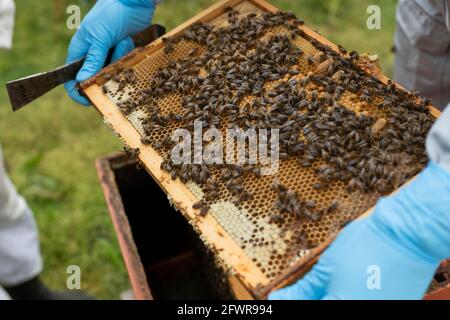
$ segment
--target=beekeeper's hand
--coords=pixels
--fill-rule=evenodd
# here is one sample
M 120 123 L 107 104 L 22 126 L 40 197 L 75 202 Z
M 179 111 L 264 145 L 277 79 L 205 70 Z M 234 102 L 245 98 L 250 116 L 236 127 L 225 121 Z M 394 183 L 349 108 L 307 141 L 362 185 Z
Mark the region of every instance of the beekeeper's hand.
M 450 257 L 450 172 L 432 161 L 423 172 L 410 184 L 404 187 L 395 195 L 382 199 L 377 205 L 373 214 L 367 218 L 351 223 L 338 237 L 313 268 L 304 278 L 293 285 L 270 294 L 268 299 L 303 299 L 422 299 L 441 260 Z
M 76 77 L 76 81 L 70 81 L 65 84 L 66 90 L 72 99 L 81 104 L 85 105 L 89 105 L 88 100 L 80 95 L 76 87 L 76 83 L 84 81 L 91 77 L 103 68 L 108 54 L 109 49 L 115 47 L 112 58 L 113 62 L 132 50 L 134 46 L 131 36 L 141 31 L 150 25 L 153 15 L 155 7 L 154 0 L 98 0 L 94 6 L 81 23 L 80 28 L 73 37 L 69 45 L 68 54 L 66 61 L 68 63 L 86 57 L 86 60 L 82 68 Z

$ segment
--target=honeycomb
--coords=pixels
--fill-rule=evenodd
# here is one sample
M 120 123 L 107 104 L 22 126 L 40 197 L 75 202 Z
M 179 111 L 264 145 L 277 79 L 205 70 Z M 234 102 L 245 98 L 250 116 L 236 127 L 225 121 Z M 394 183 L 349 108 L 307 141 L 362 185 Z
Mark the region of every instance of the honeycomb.
M 199 200 L 203 199 L 210 207 L 209 212 L 228 233 L 267 278 L 273 279 L 291 267 L 301 258 L 308 255 L 311 249 L 321 244 L 345 224 L 354 219 L 372 207 L 380 196 L 377 192 L 365 193 L 358 191 L 351 193 L 347 192 L 345 183 L 338 181 L 333 181 L 328 184 L 326 189 L 318 190 L 312 186 L 323 182 L 317 177 L 316 170 L 325 164 L 325 160 L 316 160 L 311 167 L 300 167 L 297 158 L 290 157 L 280 162 L 280 167 L 276 176 L 263 176 L 256 178 L 252 175 L 245 175 L 243 187 L 255 197 L 251 200 L 237 205 L 233 203 L 233 196 L 227 189 L 225 183 L 220 178 L 220 169 L 211 168 L 213 178 L 219 183 L 218 191 L 221 197 L 213 200 L 205 200 L 202 187 L 192 182 L 187 183 L 187 187 Z M 187 57 L 193 48 L 198 48 L 197 56 L 205 53 L 205 48 L 193 42 L 183 40 L 175 44 L 173 52 L 165 53 L 163 48 L 155 52 L 132 67 L 137 79 L 135 83 L 119 90 L 117 82 L 110 80 L 105 85 L 110 99 L 116 104 L 129 99 L 138 99 L 138 92 L 150 86 L 149 79 L 161 69 L 167 67 L 171 61 Z M 276 223 L 271 219 L 277 194 L 271 187 L 274 178 L 305 199 L 313 201 L 321 208 L 326 208 L 336 201 L 340 203 L 335 213 L 323 215 L 318 221 L 300 220 L 288 216 L 283 223 Z M 282 79 L 265 83 L 265 88 L 269 90 L 281 82 L 286 82 L 292 79 L 300 80 L 315 70 L 307 61 L 307 57 L 316 55 L 319 51 L 309 40 L 303 37 L 298 37 L 292 42 L 305 52 L 295 68 L 299 71 L 299 75 L 287 75 Z M 381 98 L 369 103 L 362 101 L 360 96 L 346 90 L 338 102 L 358 114 L 363 113 L 368 114 L 375 119 L 386 118 L 386 111 L 375 106 Z M 157 97 L 155 102 L 163 116 L 173 113 L 182 114 L 181 93 L 172 93 Z M 150 135 L 151 141 L 162 143 L 163 139 L 180 126 L 172 120 L 168 125 L 158 130 L 154 130 Z M 138 108 L 126 116 L 140 134 L 144 137 L 142 119 L 145 115 L 145 109 Z M 262 11 L 245 0 L 235 7 L 243 16 L 251 12 L 262 13 Z M 288 34 L 288 30 L 282 26 L 269 28 L 264 36 Z M 209 23 L 216 26 L 227 26 L 227 14 L 223 14 Z M 319 95 L 325 91 L 323 87 L 315 84 L 307 84 L 308 93 L 315 89 Z M 298 237 L 303 234 L 307 237 L 308 247 L 299 242 Z M 220 128 L 223 132 L 227 125 L 227 116 L 221 122 Z M 247 95 L 241 106 L 255 98 Z M 160 155 L 164 158 L 164 150 L 157 150 Z
M 431 294 L 441 289 L 446 288 L 450 291 L 450 260 L 445 260 L 441 265 L 436 272 L 430 285 L 428 289 L 427 294 Z

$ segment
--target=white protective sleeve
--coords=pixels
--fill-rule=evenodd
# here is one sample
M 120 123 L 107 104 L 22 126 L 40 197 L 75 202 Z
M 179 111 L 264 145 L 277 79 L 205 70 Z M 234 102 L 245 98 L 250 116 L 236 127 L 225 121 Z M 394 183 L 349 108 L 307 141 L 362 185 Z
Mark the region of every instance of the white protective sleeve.
M 34 277 L 40 273 L 42 269 L 42 261 L 40 251 L 37 227 L 31 211 L 25 201 L 17 192 L 7 174 L 3 162 L 2 152 L 0 147 L 0 286 L 13 286 L 24 282 Z
M 450 0 L 415 0 L 427 13 L 429 15 L 432 17 L 439 19 L 443 19 L 445 23 L 448 30 L 450 31 Z M 410 1 L 412 0 L 408 0 L 406 1 Z
M 431 129 L 427 138 L 427 152 L 430 159 L 450 171 L 450 103 L 444 111 L 441 116 Z
M 444 16 L 447 28 L 449 31 L 450 33 L 450 2 L 447 0 L 443 0 Z
M 14 26 L 15 10 L 15 6 L 13 0 L 0 0 L 0 49 L 10 49 L 12 46 L 13 32 Z

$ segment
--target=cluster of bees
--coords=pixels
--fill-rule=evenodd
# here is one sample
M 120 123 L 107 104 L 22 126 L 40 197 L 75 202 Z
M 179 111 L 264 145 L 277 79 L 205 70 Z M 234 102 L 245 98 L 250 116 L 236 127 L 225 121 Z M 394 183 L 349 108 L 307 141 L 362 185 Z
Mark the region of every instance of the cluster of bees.
M 314 200 L 302 200 L 295 190 L 289 189 L 278 181 L 276 180 L 272 183 L 272 187 L 277 193 L 277 198 L 274 204 L 275 208 L 282 214 L 292 214 L 296 219 L 300 220 L 306 217 L 308 219 L 314 222 L 318 221 L 323 215 L 335 212 L 338 208 L 340 204 L 336 201 L 333 201 L 330 206 L 324 209 L 319 209 L 318 206 Z M 282 225 L 284 222 L 284 217 L 279 214 L 272 214 L 270 218 L 273 223 Z
M 206 215 L 213 200 L 219 197 L 219 182 L 223 183 L 234 198 L 233 202 L 238 206 L 243 202 L 252 200 L 253 196 L 243 186 L 244 177 L 251 175 L 258 179 L 261 168 L 257 165 L 242 166 L 229 164 L 217 166 L 187 164 L 175 165 L 170 158 L 172 142 L 168 135 L 159 141 L 146 137 L 174 122 L 181 128 L 193 131 L 195 121 L 201 121 L 204 129 L 211 128 L 280 129 L 280 160 L 296 157 L 301 168 L 313 168 L 320 181 L 312 186 L 317 190 L 325 190 L 334 182 L 339 181 L 345 184 L 348 192 L 373 192 L 381 194 L 388 194 L 420 171 L 427 161 L 425 149 L 425 137 L 433 122 L 433 118 L 428 112 L 429 101 L 419 99 L 417 95 L 400 89 L 392 82 L 385 84 L 358 68 L 359 53 L 349 52 L 339 45 L 339 52 L 305 35 L 301 27 L 305 23 L 290 13 L 283 12 L 247 15 L 240 18 L 238 11 L 228 8 L 228 25 L 221 27 L 197 23 L 177 37 L 164 39 L 166 55 L 174 51 L 180 42 L 189 42 L 195 47 L 183 58 L 174 60 L 151 77 L 148 87 L 135 93 L 138 97 L 121 101 L 118 106 L 126 116 L 137 109 L 145 111 L 146 117 L 142 118 L 144 131 L 143 144 L 149 144 L 166 156 L 160 167 L 183 182 L 194 181 L 205 191 L 205 199 L 193 205 L 202 215 Z M 302 200 L 301 196 L 278 183 L 274 188 L 278 198 L 273 207 L 279 212 L 270 218 L 274 223 L 283 224 L 285 214 L 295 215 L 298 219 L 319 220 L 323 214 L 335 212 L 340 204 L 334 201 L 328 208 L 317 209 L 314 201 Z M 176 93 L 181 94 L 182 113 L 167 114 L 157 106 L 156 98 Z M 341 99 L 349 95 L 375 109 L 380 116 L 376 118 L 367 112 L 348 108 Z M 137 79 L 132 70 L 127 70 L 113 79 L 118 85 L 118 92 Z M 317 54 L 309 56 L 293 42 L 299 38 L 307 39 L 317 50 Z M 283 27 L 286 32 L 274 35 L 269 32 L 273 27 Z M 213 178 L 212 170 L 220 170 L 220 182 Z M 302 63 L 311 71 L 305 74 Z

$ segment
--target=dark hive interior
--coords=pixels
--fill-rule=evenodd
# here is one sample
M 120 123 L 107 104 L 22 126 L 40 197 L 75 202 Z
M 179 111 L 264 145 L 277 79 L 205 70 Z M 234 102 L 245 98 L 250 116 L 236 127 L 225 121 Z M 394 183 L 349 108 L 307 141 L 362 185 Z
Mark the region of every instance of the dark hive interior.
M 181 179 L 198 198 L 197 208 L 199 213 L 212 215 L 268 278 L 273 279 L 347 223 L 373 206 L 378 198 L 393 191 L 420 171 L 426 163 L 425 137 L 434 120 L 428 110 L 428 102 L 399 89 L 392 83 L 385 84 L 357 67 L 359 54 L 340 48 L 340 54 L 306 36 L 301 29 L 303 22 L 290 13 L 265 13 L 245 1 L 207 24 L 195 24 L 178 37 L 165 40 L 165 48 L 155 52 L 129 69 L 120 71 L 105 83 L 104 91 L 141 134 L 143 143 L 152 146 L 164 160 L 160 167 L 176 179 Z M 260 165 L 176 165 L 171 162 L 170 152 L 174 143 L 170 138 L 174 129 L 183 128 L 192 131 L 194 120 L 202 121 L 204 130 L 215 127 L 225 134 L 227 128 L 256 129 L 280 129 L 280 165 L 275 175 L 260 175 Z M 139 150 L 128 150 L 135 157 Z

